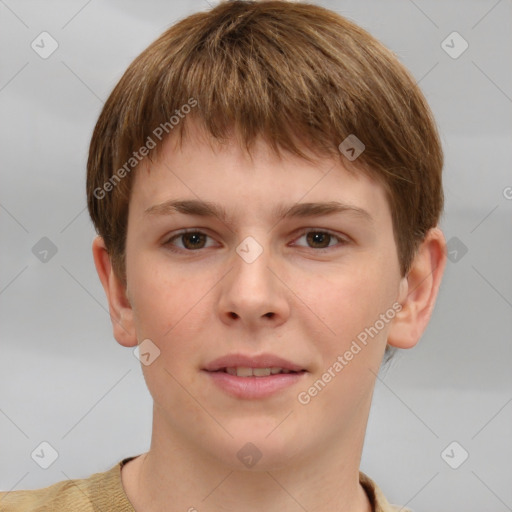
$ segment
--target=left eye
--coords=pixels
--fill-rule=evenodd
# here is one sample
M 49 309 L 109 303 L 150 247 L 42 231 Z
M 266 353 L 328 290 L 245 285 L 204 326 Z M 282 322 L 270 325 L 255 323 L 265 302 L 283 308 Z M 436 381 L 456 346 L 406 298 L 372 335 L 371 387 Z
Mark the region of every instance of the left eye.
M 309 248 L 320 249 L 325 249 L 334 245 L 337 243 L 331 244 L 329 242 L 335 242 L 346 243 L 346 240 L 337 235 L 326 231 L 318 231 L 312 230 L 303 234 L 298 240 L 305 238 L 308 244 L 311 244 Z

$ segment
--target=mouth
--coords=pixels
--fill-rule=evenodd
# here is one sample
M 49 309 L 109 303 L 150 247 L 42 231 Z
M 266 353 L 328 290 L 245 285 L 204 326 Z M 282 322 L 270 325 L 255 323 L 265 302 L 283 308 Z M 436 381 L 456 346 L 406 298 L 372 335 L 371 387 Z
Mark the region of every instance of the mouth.
M 233 376 L 242 377 L 267 377 L 272 375 L 289 374 L 296 374 L 306 372 L 306 370 L 302 370 L 296 371 L 286 368 L 278 367 L 270 367 L 260 368 L 246 367 L 240 366 L 242 367 L 225 367 L 213 371 L 216 372 L 221 372 L 226 373 Z
M 307 369 L 300 365 L 271 354 L 263 354 L 256 356 L 250 356 L 239 354 L 233 354 L 216 359 L 203 368 L 203 373 L 207 375 L 214 386 L 221 391 L 238 399 L 265 399 L 295 385 L 303 380 L 304 375 L 308 373 Z

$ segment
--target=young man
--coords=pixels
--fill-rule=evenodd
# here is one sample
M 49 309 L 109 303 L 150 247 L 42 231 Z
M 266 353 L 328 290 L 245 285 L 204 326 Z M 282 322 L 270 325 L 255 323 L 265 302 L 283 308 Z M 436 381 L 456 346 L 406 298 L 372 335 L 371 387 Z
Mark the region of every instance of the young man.
M 149 452 L 123 460 L 106 472 L 32 491 L 14 491 L 0 496 L 1 510 L 95 510 L 148 512 L 277 511 L 385 512 L 394 510 L 374 482 L 358 470 L 376 376 L 387 349 L 414 347 L 431 317 L 446 259 L 444 238 L 437 226 L 443 203 L 441 179 L 443 156 L 436 128 L 426 101 L 414 81 L 392 53 L 364 31 L 333 12 L 313 5 L 278 2 L 230 2 L 191 16 L 173 26 L 133 62 L 105 104 L 91 140 L 87 184 L 89 212 L 99 234 L 93 244 L 94 261 L 108 299 L 115 339 L 125 347 L 138 347 L 145 379 L 154 401 L 152 440 Z

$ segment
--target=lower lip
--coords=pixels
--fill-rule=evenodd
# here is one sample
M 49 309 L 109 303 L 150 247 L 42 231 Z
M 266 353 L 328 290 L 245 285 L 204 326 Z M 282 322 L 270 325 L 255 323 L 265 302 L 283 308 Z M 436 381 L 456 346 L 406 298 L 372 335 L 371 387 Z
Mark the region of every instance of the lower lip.
M 234 376 L 222 371 L 214 372 L 204 371 L 213 381 L 216 385 L 229 394 L 242 399 L 259 399 L 268 397 L 300 381 L 306 372 L 283 374 L 277 374 L 268 376 L 252 377 L 242 377 Z

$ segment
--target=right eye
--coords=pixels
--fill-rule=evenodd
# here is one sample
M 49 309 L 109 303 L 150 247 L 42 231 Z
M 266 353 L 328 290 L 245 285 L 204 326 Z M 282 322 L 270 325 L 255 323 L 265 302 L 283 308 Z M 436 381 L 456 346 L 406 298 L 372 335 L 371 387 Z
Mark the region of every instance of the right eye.
M 189 252 L 205 248 L 206 239 L 211 238 L 210 236 L 198 230 L 190 229 L 172 235 L 163 245 L 173 251 L 177 252 L 184 251 Z M 175 241 L 182 242 L 181 246 Z M 179 250 L 175 249 L 178 245 Z

